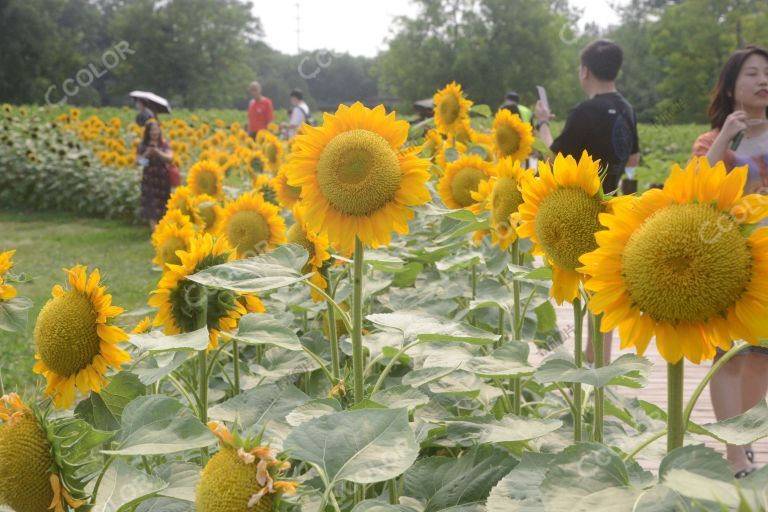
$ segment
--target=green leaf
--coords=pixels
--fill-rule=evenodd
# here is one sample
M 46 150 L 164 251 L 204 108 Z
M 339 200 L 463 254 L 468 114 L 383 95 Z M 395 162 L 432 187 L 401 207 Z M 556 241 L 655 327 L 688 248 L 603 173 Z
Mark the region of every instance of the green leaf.
M 481 116 L 488 118 L 492 118 L 493 116 L 491 109 L 488 105 L 482 104 L 477 104 L 470 107 L 470 112 L 474 113 Z
M 402 505 L 393 505 L 382 501 L 372 500 L 365 500 L 357 505 L 351 512 L 416 512 L 412 508 Z
M 421 459 L 405 473 L 405 494 L 418 498 L 425 502 L 424 512 L 482 510 L 491 490 L 501 478 L 514 468 L 517 462 L 509 453 L 501 449 L 489 445 L 472 449 L 463 454 L 461 458 L 433 457 Z
M 151 385 L 161 380 L 172 373 L 181 366 L 188 360 L 197 354 L 191 351 L 178 351 L 176 352 L 162 352 L 147 358 L 137 364 L 131 371 L 131 372 L 137 376 L 140 382 L 146 386 Z
M 400 311 L 393 313 L 368 315 L 366 318 L 376 325 L 397 330 L 403 333 L 404 338 L 408 341 L 415 339 L 425 342 L 462 342 L 479 345 L 487 345 L 499 340 L 499 336 L 490 332 L 445 318 L 422 312 L 412 311 Z
M 160 496 L 195 503 L 195 490 L 201 475 L 200 467 L 195 464 L 180 462 L 170 462 L 158 467 L 155 471 L 155 475 L 167 483 L 167 487 L 157 494 Z
M 269 314 L 263 313 L 251 313 L 241 317 L 237 330 L 231 334 L 227 334 L 227 336 L 238 341 L 251 345 L 258 345 L 262 344 L 273 345 L 289 350 L 302 350 L 301 344 L 298 337 L 290 325 L 279 321 Z
M 153 455 L 168 454 L 210 446 L 215 442 L 215 438 L 208 428 L 195 417 L 188 408 L 175 399 L 160 395 L 150 395 L 137 398 L 127 405 L 123 411 L 118 449 L 114 450 L 106 450 L 102 453 L 116 455 Z
M 418 388 L 423 385 L 440 379 L 448 375 L 457 369 L 453 367 L 425 367 L 407 373 L 402 379 L 402 383 Z
M 551 454 L 524 452 L 520 463 L 492 489 L 487 502 L 487 512 L 545 512 L 540 488 L 550 465 L 555 456 Z
M 536 328 L 537 332 L 547 332 L 557 328 L 557 316 L 556 311 L 551 302 L 545 301 L 533 309 L 537 319 L 537 324 Z
M 146 388 L 136 375 L 129 372 L 120 372 L 112 378 L 108 385 L 102 389 L 100 393 L 91 393 L 90 397 L 80 402 L 75 409 L 75 414 L 85 420 L 99 430 L 115 431 L 120 428 L 121 416 L 125 407 L 134 399 L 146 393 Z
M 659 479 L 663 480 L 668 472 L 672 470 L 684 470 L 694 472 L 708 478 L 724 480 L 731 480 L 730 464 L 723 457 L 723 456 L 711 448 L 703 445 L 689 445 L 674 450 L 665 456 L 659 467 Z
M 18 297 L 8 300 L 0 300 L 0 330 L 23 333 L 26 332 L 28 321 L 28 314 L 33 305 L 30 299 L 23 297 Z
M 510 342 L 493 351 L 490 355 L 474 357 L 468 361 L 462 368 L 478 376 L 486 378 L 523 376 L 533 374 L 536 369 L 527 364 L 529 349 L 528 344 L 523 342 Z
M 648 359 L 631 354 L 625 354 L 606 366 L 601 368 L 577 367 L 572 361 L 558 357 L 545 361 L 536 372 L 535 378 L 539 383 L 562 382 L 577 382 L 597 387 L 601 386 L 612 385 L 624 386 L 634 388 L 640 388 L 645 385 L 646 379 L 652 367 L 652 363 Z
M 429 403 L 429 397 L 420 391 L 408 385 L 397 385 L 376 392 L 369 398 L 373 401 L 392 409 L 405 408 L 411 410 L 419 406 Z
M 343 410 L 342 406 L 339 401 L 333 398 L 322 398 L 313 400 L 305 403 L 297 407 L 286 416 L 286 420 L 288 424 L 295 427 L 312 419 L 318 418 L 335 412 L 339 412 Z
M 305 249 L 295 244 L 288 244 L 280 246 L 268 253 L 243 260 L 238 260 L 211 267 L 186 278 L 192 281 L 214 288 L 220 288 L 244 292 L 262 292 L 279 288 L 307 279 L 309 275 L 303 275 L 299 272 L 305 265 L 308 255 Z
M 525 278 L 531 280 L 552 281 L 552 269 L 549 267 L 538 267 L 523 275 Z
M 663 485 L 688 498 L 696 500 L 716 502 L 727 510 L 748 510 L 752 511 L 763 510 L 765 496 L 758 490 L 739 487 L 730 482 L 709 478 L 694 472 L 680 469 L 672 469 L 665 476 Z
M 701 427 L 707 434 L 724 443 L 735 445 L 744 445 L 753 443 L 768 436 L 768 405 L 764 399 L 751 409 L 737 416 L 718 422 L 701 425 Z
M 209 341 L 209 333 L 207 327 L 191 332 L 168 336 L 157 330 L 147 333 L 130 335 L 128 342 L 138 348 L 139 355 L 146 352 L 153 353 L 172 351 L 199 351 L 207 348 Z
M 443 272 L 453 272 L 470 268 L 475 265 L 479 265 L 484 262 L 482 253 L 475 251 L 469 251 L 451 255 L 437 262 L 436 265 L 437 269 Z M 474 231 L 477 229 L 473 229 L 470 231 Z
M 532 149 L 537 152 L 541 153 L 547 158 L 552 157 L 553 153 L 549 147 L 539 138 L 534 138 L 534 141 L 532 145 Z
M 546 420 L 507 415 L 498 420 L 493 416 L 474 416 L 459 420 L 452 420 L 446 421 L 448 437 L 453 440 L 459 440 L 479 444 L 525 441 L 546 435 L 562 427 L 562 421 L 554 419 Z
M 187 502 L 163 497 L 156 498 L 151 498 L 145 501 L 142 501 L 136 509 L 136 512 L 194 512 L 193 505 Z
M 121 459 L 116 459 L 107 470 L 100 484 L 91 512 L 128 512 L 138 503 L 155 495 L 167 487 L 166 483 L 160 479 L 140 471 Z
M 296 427 L 289 435 L 283 447 L 290 452 L 293 458 L 313 463 L 326 473 L 330 486 L 342 480 L 358 483 L 373 483 L 388 480 L 401 474 L 412 465 L 418 455 L 419 450 L 405 410 L 379 409 L 367 409 L 334 413 L 311 420 Z
M 278 380 L 284 377 L 312 371 L 319 368 L 318 362 L 304 352 L 296 352 L 274 347 L 265 352 L 260 365 L 255 363 L 250 366 L 253 373 L 260 378 L 265 377 L 270 381 Z

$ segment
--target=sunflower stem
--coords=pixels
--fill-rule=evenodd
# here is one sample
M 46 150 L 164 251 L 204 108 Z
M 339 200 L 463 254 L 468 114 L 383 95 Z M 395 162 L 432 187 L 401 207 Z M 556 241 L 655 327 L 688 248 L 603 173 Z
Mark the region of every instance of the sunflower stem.
M 235 396 L 239 395 L 241 391 L 240 380 L 240 360 L 239 345 L 237 340 L 233 340 L 233 351 L 234 373 L 233 380 L 234 378 L 234 394 Z
M 198 383 L 199 389 L 198 394 L 200 409 L 199 413 L 201 422 L 207 425 L 208 418 L 207 414 L 208 404 L 208 387 L 209 379 L 207 355 L 207 347 L 198 353 Z M 197 316 L 196 329 L 207 327 L 207 289 L 203 286 L 198 286 L 199 297 L 199 308 L 197 312 Z M 201 465 L 205 466 L 208 456 L 208 448 L 201 448 Z
M 522 323 L 521 314 L 521 304 L 520 297 L 521 287 L 519 282 L 516 278 L 513 282 L 513 320 L 514 338 L 515 342 L 521 342 Z M 514 415 L 520 415 L 522 410 L 522 404 L 523 400 L 521 376 L 511 378 L 514 395 L 513 409 Z M 511 246 L 511 257 L 513 265 L 518 266 L 520 262 L 520 254 L 518 241 L 516 239 Z
M 593 442 L 603 443 L 604 421 L 605 389 L 601 386 L 594 388 L 594 419 Z M 593 327 L 593 342 L 595 367 L 600 368 L 605 365 L 604 348 L 604 336 L 600 329 L 602 315 L 591 315 Z
M 95 501 L 98 497 L 98 493 L 100 486 L 107 471 L 116 458 L 115 456 L 109 456 L 102 470 L 97 479 L 92 492 L 91 497 L 93 504 L 95 504 Z
M 327 303 L 327 316 L 329 328 L 328 327 L 331 351 L 332 367 L 332 373 L 335 380 L 338 381 L 340 377 L 340 360 L 338 336 L 336 325 L 336 311 L 332 304 Z M 330 283 L 330 273 L 329 268 L 326 267 L 321 270 L 323 276 L 327 283 Z
M 574 355 L 575 365 L 580 369 L 583 364 L 582 344 L 583 328 L 583 311 L 580 297 L 573 300 L 574 322 Z M 582 441 L 582 388 L 581 383 L 573 383 L 574 417 L 573 416 L 574 441 L 578 443 Z
M 354 398 L 356 404 L 362 402 L 364 395 L 364 363 L 362 337 L 362 312 L 363 308 L 362 299 L 364 258 L 364 248 L 362 242 L 356 236 L 353 265 L 353 279 L 352 330 L 351 335 L 353 354 Z
M 684 360 L 682 359 L 676 363 L 668 363 L 667 370 L 668 383 L 667 385 L 668 407 L 667 446 L 668 453 L 673 450 L 682 446 L 686 429 L 686 424 L 684 423 L 683 402 L 684 368 Z
M 397 477 L 396 477 L 389 480 L 388 483 L 389 499 L 389 503 L 393 505 L 399 505 L 399 490 L 398 486 Z

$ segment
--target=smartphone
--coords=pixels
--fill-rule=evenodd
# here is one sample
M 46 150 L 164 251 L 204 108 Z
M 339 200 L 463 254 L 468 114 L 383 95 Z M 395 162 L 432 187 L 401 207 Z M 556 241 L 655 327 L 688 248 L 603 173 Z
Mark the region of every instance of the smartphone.
M 550 109 L 547 94 L 545 89 L 543 86 L 537 85 L 536 87 L 539 100 L 541 101 L 544 107 L 548 110 Z

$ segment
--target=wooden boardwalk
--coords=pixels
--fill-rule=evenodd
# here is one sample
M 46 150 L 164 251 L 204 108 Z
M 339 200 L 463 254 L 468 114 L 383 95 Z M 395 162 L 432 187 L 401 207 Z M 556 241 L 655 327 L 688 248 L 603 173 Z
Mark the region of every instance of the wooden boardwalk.
M 628 388 L 616 388 L 624 395 L 637 397 L 666 409 L 667 398 L 666 393 L 666 363 L 656 350 L 654 340 L 644 355 L 653 363 L 653 368 L 648 380 L 647 386 L 641 390 L 636 390 Z M 686 364 L 684 393 L 686 402 L 712 365 L 708 362 L 701 365 Z M 692 414 L 692 420 L 698 424 L 708 423 L 716 421 L 712 407 L 708 387 L 701 395 Z M 565 342 L 566 347 L 573 351 L 573 310 L 569 304 L 565 304 L 556 307 L 559 328 L 561 332 L 569 334 Z M 759 467 L 768 463 L 768 439 L 764 439 L 754 444 L 755 462 Z M 713 439 L 706 436 L 694 436 L 694 438 L 725 454 L 725 446 Z M 632 353 L 632 350 L 619 351 L 618 332 L 614 332 L 612 360 L 624 353 Z M 640 458 L 639 461 L 646 469 L 657 470 L 658 460 L 647 460 Z M 660 449 L 663 449 L 666 441 L 664 437 L 658 442 Z M 586 320 L 585 325 L 584 346 L 586 346 Z

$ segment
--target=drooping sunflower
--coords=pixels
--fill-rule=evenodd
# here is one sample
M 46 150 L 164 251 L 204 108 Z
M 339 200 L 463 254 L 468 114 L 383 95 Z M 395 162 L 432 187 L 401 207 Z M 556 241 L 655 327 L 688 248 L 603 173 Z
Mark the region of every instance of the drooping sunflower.
M 552 168 L 548 162 L 539 162 L 539 178 L 527 173 L 523 178 L 521 189 L 524 203 L 519 206 L 520 224 L 517 230 L 518 236 L 530 238 L 533 243 L 533 255 L 543 255 L 553 271 L 553 283 L 551 294 L 560 305 L 564 301 L 572 302 L 577 296 L 580 282 L 585 278 L 577 269 L 582 266 L 578 258 L 598 247 L 594 234 L 603 229 L 597 217 L 605 212 L 608 206 L 602 195 L 599 173 L 599 161 L 594 161 L 585 151 L 578 162 L 572 156 L 564 157 L 558 153 Z
M 320 272 L 325 262 L 330 259 L 329 244 L 327 237 L 323 235 L 318 234 L 310 228 L 305 219 L 304 211 L 302 207 L 297 205 L 293 210 L 295 222 L 287 232 L 287 243 L 292 243 L 302 246 L 309 254 L 308 260 L 305 266 L 302 270 L 304 274 L 311 272 L 315 273 L 308 279 L 314 284 L 322 289 L 327 289 L 327 282 Z M 319 302 L 323 296 L 311 288 L 311 294 L 314 301 Z
M 39 512 L 49 510 L 56 512 L 65 512 L 67 505 L 74 509 L 80 508 L 85 502 L 75 499 L 62 483 L 54 456 L 53 449 L 40 418 L 29 408 L 25 405 L 16 393 L 0 396 L 0 474 L 0 505 L 7 505 L 17 512 Z
M 34 330 L 34 337 L 37 351 L 34 372 L 45 376 L 47 380 L 46 396 L 52 396 L 56 408 L 67 408 L 74 402 L 75 388 L 84 394 L 90 391 L 99 392 L 106 382 L 106 374 L 109 366 L 117 370 L 131 359 L 129 354 L 116 345 L 128 339 L 128 335 L 121 329 L 108 323 L 123 312 L 122 308 L 112 305 L 112 296 L 106 293 L 106 287 L 101 285 L 99 269 L 95 269 L 89 276 L 85 266 L 78 265 L 65 271 L 68 275 L 69 291 L 57 284 L 53 287 L 52 296 L 39 313 Z
M 253 191 L 261 195 L 264 200 L 271 204 L 278 205 L 277 193 L 273 186 L 273 180 L 268 175 L 262 173 L 252 177 L 252 187 Z
M 155 247 L 156 255 L 152 261 L 163 269 L 166 264 L 178 264 L 180 260 L 176 252 L 180 250 L 187 250 L 189 242 L 196 234 L 195 226 L 194 226 L 187 215 L 182 214 L 180 210 L 173 209 L 168 211 L 158 224 L 151 238 L 152 245 Z
M 492 128 L 493 146 L 496 153 L 499 158 L 503 158 L 508 157 L 514 160 L 524 160 L 530 155 L 534 141 L 531 124 L 523 122 L 519 115 L 511 113 L 508 109 L 501 109 L 495 117 Z
M 258 192 L 249 192 L 242 195 L 236 200 L 231 202 L 225 207 L 222 219 L 222 236 L 235 250 L 239 259 L 263 253 L 285 243 L 285 236 L 286 228 L 284 219 L 279 215 L 279 209 L 276 205 L 266 202 Z
M 0 300 L 9 300 L 16 297 L 17 291 L 11 284 L 4 284 L 5 275 L 14 264 L 11 260 L 16 250 L 11 250 L 0 253 Z
M 350 107 L 342 105 L 334 115 L 325 114 L 322 127 L 306 126 L 306 133 L 296 137 L 293 152 L 286 171 L 289 185 L 300 187 L 307 221 L 312 229 L 325 235 L 345 253 L 352 253 L 356 236 L 364 244 L 375 247 L 388 244 L 393 230 L 401 234 L 408 233 L 408 221 L 415 215 L 410 207 L 426 203 L 431 198 L 425 182 L 429 179 L 429 161 L 418 157 L 415 149 L 401 149 L 408 137 L 408 123 L 395 119 L 395 113 L 387 114 L 382 105 L 370 110 L 358 102 Z
M 223 184 L 224 174 L 220 166 L 215 162 L 208 160 L 202 160 L 193 165 L 190 169 L 187 179 L 187 183 L 193 195 L 198 195 L 205 194 L 217 198 L 223 197 Z
M 490 211 L 492 243 L 499 246 L 502 250 L 507 250 L 512 243 L 517 240 L 518 208 L 523 202 L 522 193 L 519 189 L 525 174 L 533 176 L 533 171 L 523 169 L 519 162 L 508 157 L 502 159 L 495 165 L 494 175 L 489 180 L 480 182 L 478 190 L 472 193 L 472 198 L 476 200 L 478 208 Z
M 276 173 L 280 167 L 283 161 L 283 155 L 285 150 L 283 145 L 279 138 L 267 130 L 260 130 L 257 135 L 257 142 L 260 146 L 266 168 L 269 172 Z
M 476 192 L 481 182 L 486 181 L 494 174 L 494 166 L 477 155 L 465 155 L 447 165 L 443 175 L 438 183 L 437 189 L 444 204 L 449 208 L 466 208 L 478 203 L 472 196 L 472 192 Z
M 206 194 L 202 194 L 196 197 L 199 217 L 202 221 L 202 225 L 204 232 L 209 233 L 215 236 L 219 236 L 223 218 L 223 209 L 219 200 Z
M 301 194 L 301 188 L 288 185 L 288 178 L 284 167 L 279 170 L 277 174 L 271 181 L 271 185 L 275 192 L 277 200 L 280 206 L 286 209 L 292 208 L 299 202 Z
M 295 494 L 298 483 L 280 479 L 292 465 L 284 458 L 279 458 L 275 449 L 261 445 L 261 439 L 244 439 L 231 433 L 225 425 L 212 421 L 208 426 L 219 439 L 220 449 L 205 466 L 196 489 L 196 509 L 200 512 L 272 512 L 275 508 L 276 502 L 282 494 Z
M 650 190 L 639 197 L 615 207 L 613 214 L 601 216 L 601 221 L 608 229 L 597 234 L 598 249 L 581 257 L 584 266 L 578 270 L 591 276 L 584 288 L 594 293 L 588 306 L 594 313 L 604 313 L 602 328 L 605 332 L 618 326 L 623 347 L 634 346 L 641 355 L 655 334 L 659 352 L 667 362 L 676 363 L 683 357 L 695 363 L 711 359 L 717 347 L 727 350 L 733 339 L 743 339 L 755 345 L 768 335 L 768 227 L 754 228 L 757 223 L 768 216 L 768 202 L 760 194 L 743 195 L 748 167 L 739 167 L 727 174 L 722 161 L 711 168 L 705 157 L 692 160 L 684 170 L 675 164 L 663 188 Z
M 178 186 L 171 195 L 166 205 L 167 211 L 178 210 L 184 215 L 188 217 L 194 224 L 198 225 L 202 223 L 197 205 L 197 199 L 188 186 Z
M 442 133 L 449 135 L 454 135 L 461 128 L 468 116 L 469 110 L 473 102 L 464 97 L 462 91 L 461 86 L 455 82 L 451 82 L 435 94 L 433 99 L 434 103 L 434 117 L 437 130 Z
M 207 323 L 209 330 L 209 349 L 218 347 L 221 332 L 230 332 L 236 328 L 240 317 L 249 312 L 261 312 L 265 310 L 261 301 L 253 294 L 237 294 L 227 290 L 212 291 L 203 297 L 200 286 L 185 278 L 209 267 L 227 262 L 235 258 L 225 239 L 216 239 L 207 233 L 197 235 L 190 243 L 189 250 L 177 252 L 181 261 L 179 265 L 169 264 L 160 281 L 157 289 L 153 291 L 148 304 L 159 309 L 152 325 L 162 326 L 167 336 L 198 329 L 197 305 L 205 299 L 207 306 Z

